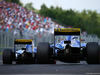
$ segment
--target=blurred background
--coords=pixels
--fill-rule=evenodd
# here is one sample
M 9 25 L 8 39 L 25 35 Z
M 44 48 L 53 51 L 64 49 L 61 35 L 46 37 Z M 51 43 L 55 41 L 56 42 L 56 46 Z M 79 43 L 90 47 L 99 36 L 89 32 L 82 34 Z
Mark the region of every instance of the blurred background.
M 81 28 L 81 39 L 85 39 L 84 40 L 83 42 L 87 43 L 88 42 L 97 42 L 100 44 L 100 8 L 99 10 L 100 1 L 98 0 L 87 0 L 89 1 L 84 0 L 80 1 L 80 0 L 59 0 L 22 0 L 0 0 L 0 55 L 5 48 L 9 48 L 13 49 L 14 47 L 14 39 L 33 39 L 36 47 L 39 41 L 40 42 L 49 42 L 51 45 L 54 41 L 54 28 L 71 28 L 75 27 L 77 28 Z

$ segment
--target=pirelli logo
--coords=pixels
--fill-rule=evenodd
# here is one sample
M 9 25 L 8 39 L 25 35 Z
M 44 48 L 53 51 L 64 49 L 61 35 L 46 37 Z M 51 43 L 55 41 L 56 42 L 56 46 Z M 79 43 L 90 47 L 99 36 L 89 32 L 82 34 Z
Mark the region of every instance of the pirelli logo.
M 80 28 L 57 28 L 56 27 L 55 32 L 80 32 Z

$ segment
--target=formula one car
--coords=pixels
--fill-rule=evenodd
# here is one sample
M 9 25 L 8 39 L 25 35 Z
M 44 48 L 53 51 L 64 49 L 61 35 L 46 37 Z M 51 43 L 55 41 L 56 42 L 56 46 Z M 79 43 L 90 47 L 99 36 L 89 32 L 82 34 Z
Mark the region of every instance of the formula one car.
M 81 43 L 81 39 L 80 32 L 81 32 L 80 28 L 56 28 L 54 31 L 54 40 L 55 40 L 53 45 L 49 45 L 49 43 L 45 42 L 40 42 L 37 47 L 37 63 L 43 64 L 45 63 L 49 63 L 49 61 L 50 59 L 55 60 L 57 60 L 70 63 L 79 63 L 81 61 L 81 57 L 82 58 L 87 61 L 88 64 L 99 64 L 100 62 L 100 47 L 97 42 L 88 42 L 87 44 L 83 44 Z M 58 42 L 59 42 L 59 39 L 65 39 L 66 37 L 67 36 L 68 36 L 67 39 L 62 41 L 60 45 Z
M 12 61 L 16 61 L 17 64 L 22 64 L 22 63 L 35 63 L 35 60 L 36 60 L 36 54 L 34 53 L 36 50 L 35 50 L 36 48 L 34 47 L 34 41 L 32 39 L 17 39 L 14 41 L 14 51 L 12 51 L 11 49 L 5 49 L 3 53 L 3 64 L 12 64 Z M 34 52 L 33 52 L 34 51 Z
M 37 49 L 38 48 L 34 47 L 34 41 L 31 39 L 15 39 L 14 44 L 14 51 L 11 50 L 13 49 L 5 49 L 3 53 L 3 64 L 12 64 L 13 61 L 17 62 L 15 63 L 18 64 L 34 64 L 38 62 L 36 62 L 37 60 L 37 56 L 36 58 L 37 53 Z M 55 61 L 50 60 L 49 62 L 50 64 L 57 63 Z

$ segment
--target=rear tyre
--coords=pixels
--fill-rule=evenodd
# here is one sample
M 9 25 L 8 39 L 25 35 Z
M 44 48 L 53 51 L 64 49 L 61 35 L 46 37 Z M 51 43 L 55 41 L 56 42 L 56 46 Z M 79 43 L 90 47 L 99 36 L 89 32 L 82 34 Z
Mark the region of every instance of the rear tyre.
M 99 64 L 99 48 L 98 43 L 94 42 L 89 42 L 88 44 L 87 42 L 86 48 L 87 52 L 86 50 L 87 54 L 87 57 L 86 55 L 87 61 L 87 63 L 90 64 Z
M 37 63 L 42 64 L 48 64 L 49 63 L 50 53 L 50 47 L 49 43 L 45 42 L 41 42 L 38 44 L 37 51 Z
M 13 54 L 12 50 L 10 49 L 5 49 L 3 53 L 3 64 L 12 64 Z

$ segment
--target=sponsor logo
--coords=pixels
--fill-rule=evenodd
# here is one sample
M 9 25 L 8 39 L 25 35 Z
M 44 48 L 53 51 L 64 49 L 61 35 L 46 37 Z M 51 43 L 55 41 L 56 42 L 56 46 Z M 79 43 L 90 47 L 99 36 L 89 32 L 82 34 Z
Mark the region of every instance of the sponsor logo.
M 80 28 L 57 28 L 56 27 L 55 32 L 80 32 Z

